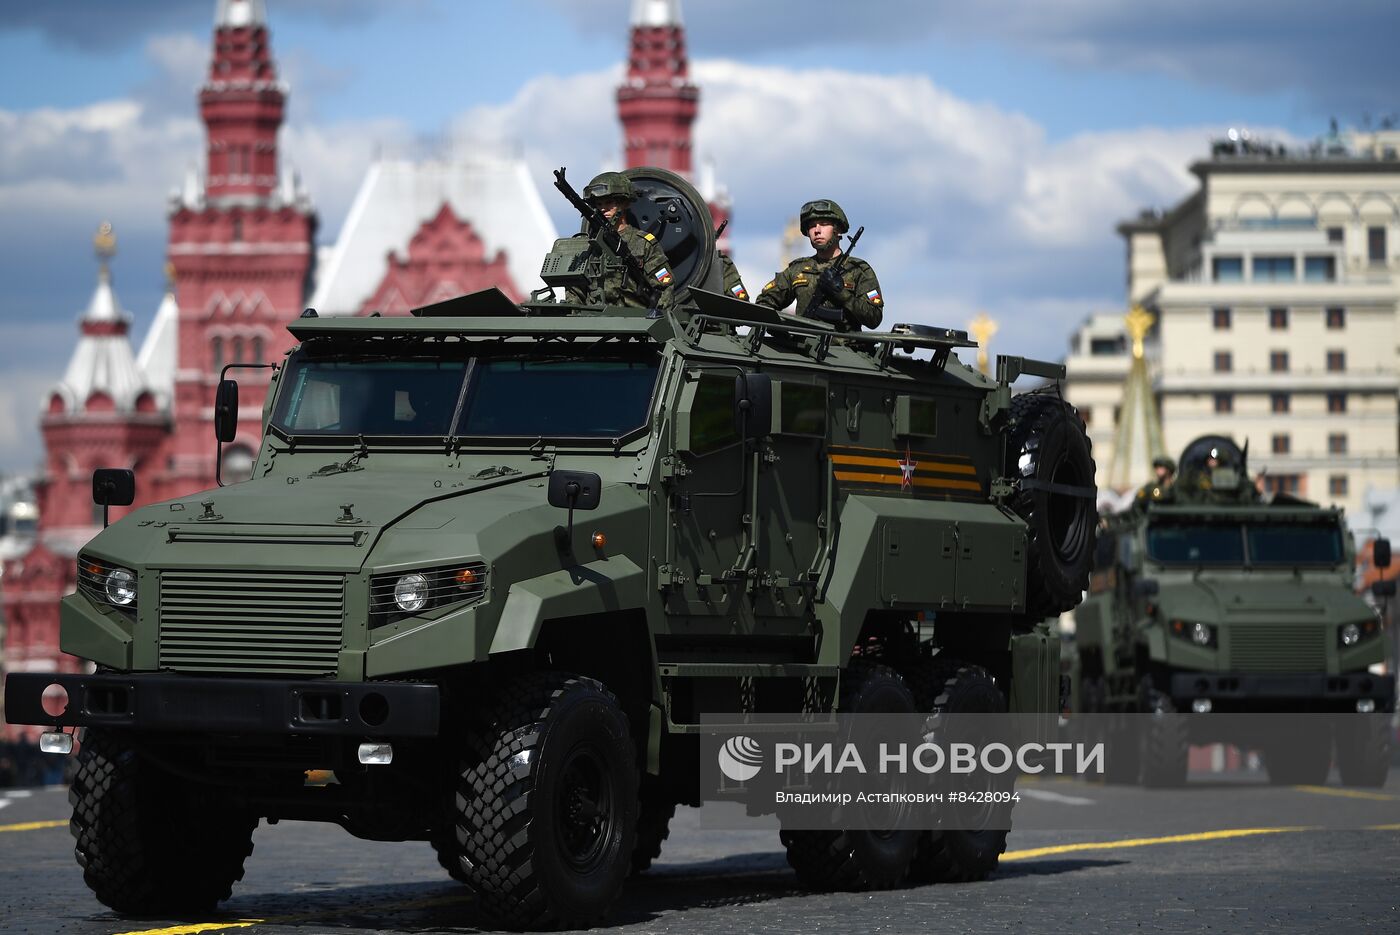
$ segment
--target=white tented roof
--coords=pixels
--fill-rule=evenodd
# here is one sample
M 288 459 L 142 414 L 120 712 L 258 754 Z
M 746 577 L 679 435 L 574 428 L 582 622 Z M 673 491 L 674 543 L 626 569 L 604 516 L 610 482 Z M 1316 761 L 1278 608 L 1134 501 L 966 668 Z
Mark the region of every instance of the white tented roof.
M 147 387 L 138 367 L 125 329 L 84 328 L 62 381 L 53 389 L 63 398 L 67 412 L 79 412 L 92 394 L 99 392 L 111 397 L 118 411 L 131 411 L 137 398 Z M 97 287 L 86 311 L 80 320 L 83 325 L 112 325 L 129 322 L 129 317 L 121 309 L 111 284 L 110 276 L 104 266 L 99 276 Z
M 266 25 L 267 15 L 263 0 L 216 0 L 215 21 L 215 28 L 234 28 Z
M 178 350 L 178 307 L 173 292 L 167 291 L 157 311 L 137 357 L 137 366 L 145 381 L 147 387 L 154 393 L 161 408 L 167 408 L 171 405 Z
M 631 16 L 631 26 L 636 27 L 682 26 L 680 0 L 633 0 Z
M 349 212 L 339 238 L 318 271 L 311 304 L 322 315 L 354 315 L 377 288 L 387 270 L 386 258 L 391 251 L 405 257 L 410 239 L 424 223 L 438 214 L 444 202 L 483 239 L 488 260 L 499 250 L 506 250 L 508 269 L 516 287 L 525 293 L 540 286 L 539 269 L 557 234 L 524 161 L 520 158 L 473 153 L 440 160 L 379 159 L 371 166 Z

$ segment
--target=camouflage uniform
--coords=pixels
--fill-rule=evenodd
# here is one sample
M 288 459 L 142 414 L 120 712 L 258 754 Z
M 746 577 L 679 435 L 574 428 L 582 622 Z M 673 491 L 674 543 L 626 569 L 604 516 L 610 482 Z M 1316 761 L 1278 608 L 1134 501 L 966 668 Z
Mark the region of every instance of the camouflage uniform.
M 863 327 L 878 328 L 883 316 L 883 298 L 874 272 L 868 263 L 854 256 L 847 256 L 840 272 L 839 292 L 831 292 L 838 287 L 833 280 L 824 288 L 820 282 L 829 269 L 846 255 L 842 252 L 829 259 L 821 259 L 819 254 L 793 261 L 766 284 L 754 303 L 780 311 L 795 301 L 797 315 L 804 315 L 814 295 L 820 296 L 820 305 L 840 313 L 840 321 L 834 325 L 839 331 L 855 331 Z M 816 199 L 803 205 L 799 218 L 800 229 L 810 237 L 814 223 L 828 220 L 835 229 L 835 246 L 839 247 L 841 235 L 849 229 L 848 219 L 839 204 L 829 199 Z
M 745 301 L 749 301 L 749 295 L 736 266 L 728 255 L 722 251 L 718 251 L 719 256 L 722 264 L 724 292 L 735 298 Z
M 653 236 L 630 226 L 619 229 L 619 236 L 633 256 L 639 260 L 649 279 L 657 284 L 657 290 L 648 295 L 637 283 L 620 260 L 611 260 L 602 277 L 590 283 L 589 288 L 571 287 L 566 291 L 566 300 L 570 302 L 644 308 L 668 308 L 674 304 L 674 293 L 669 261 Z
M 838 299 L 826 300 L 825 304 L 841 308 L 844 321 L 835 327 L 844 331 L 858 330 L 862 326 L 873 329 L 878 327 L 882 320 L 883 300 L 875 274 L 869 263 L 853 255 L 845 262 L 842 272 L 844 290 Z M 755 304 L 781 310 L 795 301 L 798 315 L 805 310 L 815 291 L 818 277 L 842 255 L 825 261 L 814 255 L 793 261 L 770 281 L 755 300 Z

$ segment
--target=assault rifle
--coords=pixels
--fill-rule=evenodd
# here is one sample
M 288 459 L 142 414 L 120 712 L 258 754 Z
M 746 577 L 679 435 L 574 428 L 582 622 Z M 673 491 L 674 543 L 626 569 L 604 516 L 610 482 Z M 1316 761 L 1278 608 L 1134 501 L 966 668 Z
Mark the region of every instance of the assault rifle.
M 800 311 L 800 316 L 814 319 L 833 324 L 841 324 L 845 318 L 843 309 L 831 308 L 823 304 L 826 297 L 818 287 L 814 291 L 805 308 Z M 845 262 L 849 259 L 852 250 L 863 234 L 864 226 L 862 225 L 853 236 L 849 238 L 845 250 L 827 270 L 839 276 L 843 273 Z
M 598 239 L 602 245 L 620 260 L 629 275 L 641 288 L 650 301 L 656 299 L 660 286 L 648 276 L 640 260 L 630 251 L 618 232 L 615 223 L 607 218 L 599 208 L 585 200 L 565 178 L 566 169 L 562 167 L 554 171 L 555 180 L 554 185 L 566 198 L 588 223 L 590 236 Z

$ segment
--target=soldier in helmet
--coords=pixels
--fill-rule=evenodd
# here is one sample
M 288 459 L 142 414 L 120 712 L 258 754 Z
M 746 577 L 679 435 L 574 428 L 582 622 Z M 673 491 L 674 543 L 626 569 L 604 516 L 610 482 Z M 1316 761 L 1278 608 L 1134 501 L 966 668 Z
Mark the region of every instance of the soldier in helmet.
M 882 321 L 883 299 L 875 273 L 868 263 L 854 256 L 848 258 L 839 274 L 830 268 L 841 254 L 840 236 L 850 228 L 845 214 L 837 203 L 829 199 L 812 200 L 802 206 L 799 219 L 800 228 L 808 238 L 815 252 L 813 256 L 795 260 L 766 284 L 754 303 L 778 310 L 784 309 L 795 300 L 799 315 L 805 311 L 813 295 L 820 295 L 822 304 L 840 314 L 839 330 L 850 331 L 865 327 L 875 329 Z
M 655 283 L 655 289 L 644 290 L 621 264 L 608 267 L 600 278 L 590 284 L 589 288 L 571 287 L 566 292 L 566 301 L 645 308 L 667 308 L 675 303 L 669 260 L 653 236 L 629 225 L 626 212 L 636 196 L 631 180 L 620 172 L 604 172 L 593 179 L 583 190 L 583 197 L 595 206 L 616 228 L 620 237 L 630 252 L 641 264 L 649 280 Z
M 1164 455 L 1154 458 L 1153 463 L 1155 478 L 1142 486 L 1136 494 L 1135 503 L 1139 506 L 1145 506 L 1147 502 L 1168 499 L 1174 480 L 1177 468 L 1175 461 L 1171 458 Z

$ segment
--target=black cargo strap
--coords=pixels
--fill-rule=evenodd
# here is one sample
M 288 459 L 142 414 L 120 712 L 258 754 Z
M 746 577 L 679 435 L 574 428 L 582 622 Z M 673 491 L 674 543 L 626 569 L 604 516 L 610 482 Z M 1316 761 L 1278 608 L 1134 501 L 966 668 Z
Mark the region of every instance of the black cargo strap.
M 1020 488 L 1028 490 L 1043 490 L 1053 494 L 1089 499 L 1097 499 L 1097 488 L 1063 484 L 1032 478 L 1019 480 Z

